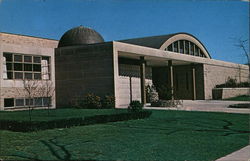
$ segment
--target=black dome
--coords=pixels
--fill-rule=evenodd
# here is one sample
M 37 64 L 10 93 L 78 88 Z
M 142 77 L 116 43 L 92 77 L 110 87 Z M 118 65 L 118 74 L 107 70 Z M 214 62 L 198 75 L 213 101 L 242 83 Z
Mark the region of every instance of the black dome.
M 62 47 L 69 46 L 78 45 L 89 44 L 100 43 L 104 42 L 104 40 L 100 34 L 94 30 L 92 29 L 81 26 L 79 26 L 71 29 L 64 33 L 59 42 L 58 47 Z

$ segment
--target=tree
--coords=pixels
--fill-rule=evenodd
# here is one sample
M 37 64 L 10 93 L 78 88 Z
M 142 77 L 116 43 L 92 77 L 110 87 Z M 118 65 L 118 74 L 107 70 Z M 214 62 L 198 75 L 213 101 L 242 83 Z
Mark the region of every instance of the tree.
M 29 118 L 31 122 L 31 110 L 33 110 L 34 100 L 33 98 L 38 96 L 40 92 L 39 89 L 39 82 L 38 80 L 24 79 L 23 80 L 23 93 L 26 99 L 26 105 L 28 105 L 29 113 Z
M 248 80 L 250 80 L 250 53 L 248 49 L 247 50 L 247 45 L 249 40 L 248 39 L 244 40 L 241 38 L 240 37 L 235 45 L 237 47 L 241 49 L 243 53 L 243 54 L 246 58 L 247 60 L 247 64 L 249 68 L 249 73 Z
M 48 110 L 48 116 L 50 112 L 50 107 L 52 102 L 53 96 L 54 98 L 55 89 L 54 84 L 51 80 L 47 79 L 46 79 L 41 81 L 41 85 L 39 89 L 41 96 L 47 99 L 43 99 L 47 101 L 43 103 L 46 105 L 46 106 Z

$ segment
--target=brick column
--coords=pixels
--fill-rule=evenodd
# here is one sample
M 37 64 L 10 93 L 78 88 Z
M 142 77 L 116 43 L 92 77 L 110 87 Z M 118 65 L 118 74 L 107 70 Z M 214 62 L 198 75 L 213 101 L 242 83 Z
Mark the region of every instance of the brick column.
M 144 106 L 146 103 L 146 99 L 145 84 L 145 60 L 143 56 L 141 56 L 140 59 L 140 78 L 141 92 L 141 102 Z
M 171 94 L 172 98 L 170 99 L 174 100 L 174 88 L 173 75 L 173 71 L 172 60 L 169 60 L 168 62 L 169 72 L 170 80 L 169 78 L 170 82 Z

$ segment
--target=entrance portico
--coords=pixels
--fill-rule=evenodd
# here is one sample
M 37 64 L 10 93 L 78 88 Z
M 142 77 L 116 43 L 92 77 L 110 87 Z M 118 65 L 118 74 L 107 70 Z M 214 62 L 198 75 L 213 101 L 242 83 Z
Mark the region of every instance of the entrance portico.
M 206 62 L 206 58 L 187 55 L 176 53 L 162 50 L 153 49 L 151 48 L 117 42 L 113 42 L 114 44 L 114 68 L 115 78 L 114 82 L 115 86 L 115 94 L 118 107 L 119 106 L 126 106 L 123 99 L 120 95 L 126 95 L 126 93 L 122 91 L 124 88 L 119 88 L 121 81 L 119 81 L 121 75 L 119 67 L 121 67 L 121 64 L 127 64 L 122 61 L 118 61 L 125 58 L 130 65 L 137 65 L 139 70 L 139 76 L 138 81 L 140 88 L 140 95 L 139 99 L 144 105 L 146 102 L 146 98 L 145 85 L 152 83 L 156 86 L 165 85 L 171 88 L 172 99 L 197 99 L 196 93 L 203 93 L 197 91 L 196 82 L 196 68 L 202 68 L 202 64 Z M 151 73 L 152 77 L 147 82 L 145 76 L 147 75 L 146 71 L 146 67 L 151 69 Z M 127 96 L 136 95 L 138 93 L 127 93 Z M 197 98 L 204 99 L 204 94 L 202 94 Z M 133 88 L 133 83 L 128 83 L 131 84 L 129 88 Z M 130 98 L 126 100 L 134 100 Z M 202 79 L 201 76 L 197 78 Z M 137 61 L 139 63 L 134 63 Z M 204 90 L 201 88 L 202 92 Z M 185 80 L 182 78 L 185 77 Z M 185 86 L 185 89 L 182 88 Z M 129 102 L 126 103 L 129 104 Z

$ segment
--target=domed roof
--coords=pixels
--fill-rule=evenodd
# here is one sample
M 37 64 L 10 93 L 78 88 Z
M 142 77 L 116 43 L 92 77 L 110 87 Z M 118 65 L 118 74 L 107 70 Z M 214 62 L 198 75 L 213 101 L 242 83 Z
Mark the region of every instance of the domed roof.
M 104 42 L 104 40 L 102 36 L 99 33 L 92 29 L 81 26 L 79 26 L 71 29 L 64 33 L 59 42 L 58 47 L 72 46 L 77 45 L 89 44 L 100 43 Z

